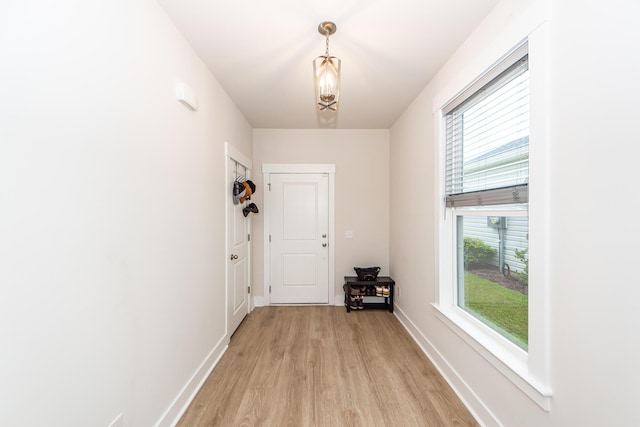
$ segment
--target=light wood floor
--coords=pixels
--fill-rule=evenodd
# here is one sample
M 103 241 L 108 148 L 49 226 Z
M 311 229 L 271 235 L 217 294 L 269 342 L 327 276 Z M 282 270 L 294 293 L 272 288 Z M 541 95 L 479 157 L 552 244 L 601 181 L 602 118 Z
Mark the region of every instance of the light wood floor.
M 179 427 L 204 426 L 399 426 L 478 426 L 475 420 L 393 315 L 383 310 L 361 310 L 347 313 L 343 307 L 257 307 L 243 322 L 232 338 L 229 347 L 179 423 Z

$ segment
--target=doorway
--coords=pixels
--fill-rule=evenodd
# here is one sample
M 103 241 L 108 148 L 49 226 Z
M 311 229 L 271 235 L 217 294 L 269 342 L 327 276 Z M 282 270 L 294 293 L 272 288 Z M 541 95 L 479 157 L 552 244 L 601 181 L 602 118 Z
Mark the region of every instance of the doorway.
M 227 142 L 225 146 L 226 154 L 226 214 L 227 234 L 226 255 L 227 333 L 229 337 L 233 334 L 250 310 L 250 217 L 246 217 L 243 213 L 244 203 L 233 204 L 233 184 L 237 181 L 249 180 L 251 172 L 251 161 Z
M 335 165 L 293 164 L 280 165 L 264 164 L 263 168 L 265 188 L 265 304 L 335 304 L 334 254 L 334 195 Z

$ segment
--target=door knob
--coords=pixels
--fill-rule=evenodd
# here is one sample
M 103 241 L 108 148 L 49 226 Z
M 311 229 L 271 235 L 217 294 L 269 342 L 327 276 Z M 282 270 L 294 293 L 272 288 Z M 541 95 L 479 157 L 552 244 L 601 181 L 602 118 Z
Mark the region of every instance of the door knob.
M 238 255 L 231 254 L 230 259 L 231 260 L 233 260 L 238 259 Z
M 322 247 L 326 247 L 327 245 L 327 243 L 323 243 L 322 246 Z
M 325 234 L 323 234 L 322 237 L 325 238 L 328 236 Z

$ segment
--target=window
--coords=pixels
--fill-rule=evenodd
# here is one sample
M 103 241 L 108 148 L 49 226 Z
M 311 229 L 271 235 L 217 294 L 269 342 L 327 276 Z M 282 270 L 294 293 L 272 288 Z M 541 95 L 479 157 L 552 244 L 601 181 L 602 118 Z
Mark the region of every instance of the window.
M 520 27 L 521 21 L 513 27 L 514 33 L 499 42 L 506 50 L 508 44 L 514 47 L 499 59 L 497 49 L 480 50 L 464 56 L 468 64 L 456 74 L 450 74 L 440 93 L 435 95 L 433 105 L 439 139 L 435 164 L 441 196 L 437 219 L 438 249 L 435 275 L 438 285 L 436 299 L 432 304 L 436 317 L 475 354 L 479 355 L 518 389 L 545 410 L 549 410 L 552 394 L 550 386 L 550 321 L 549 298 L 551 288 L 549 251 L 551 228 L 549 215 L 551 180 L 546 166 L 551 156 L 550 141 L 548 25 L 532 16 L 531 26 Z M 481 64 L 492 64 L 488 70 Z
M 523 350 L 528 350 L 528 195 L 529 173 L 529 74 L 527 44 L 514 52 L 490 72 L 446 106 L 443 111 L 446 140 L 444 179 L 447 215 L 451 215 L 452 263 L 452 304 Z

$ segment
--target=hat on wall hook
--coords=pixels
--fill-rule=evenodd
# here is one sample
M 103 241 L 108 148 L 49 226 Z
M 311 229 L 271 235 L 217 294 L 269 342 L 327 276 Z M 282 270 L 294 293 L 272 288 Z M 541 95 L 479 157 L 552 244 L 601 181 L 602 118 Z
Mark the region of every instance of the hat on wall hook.
M 257 206 L 253 202 L 249 204 L 244 208 L 243 209 L 243 213 L 244 217 L 246 217 L 251 213 L 258 213 L 259 211 Z

